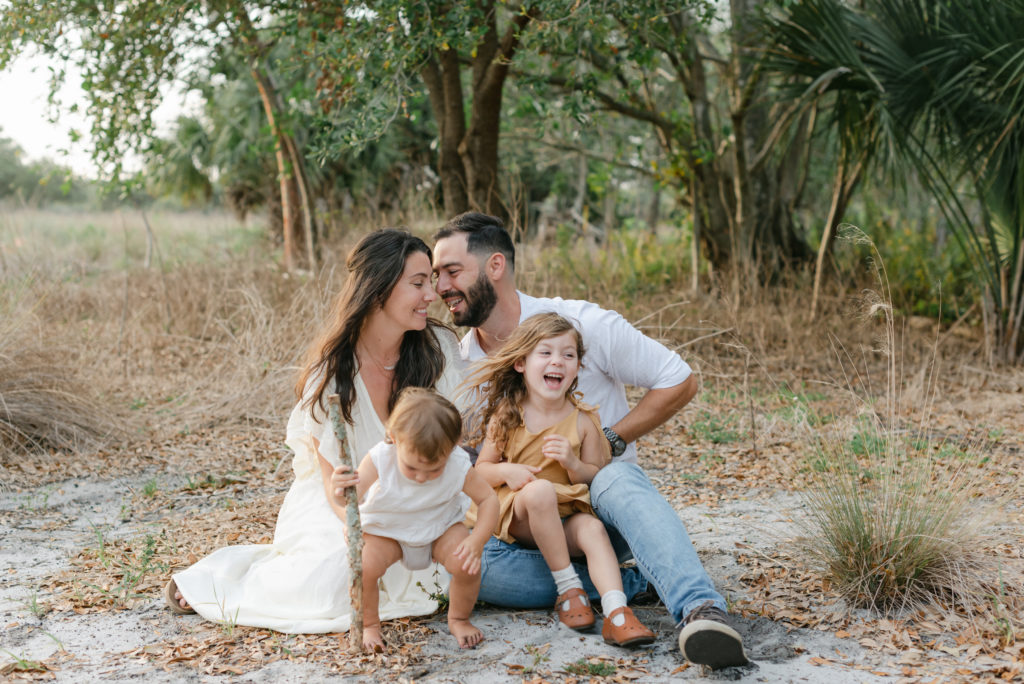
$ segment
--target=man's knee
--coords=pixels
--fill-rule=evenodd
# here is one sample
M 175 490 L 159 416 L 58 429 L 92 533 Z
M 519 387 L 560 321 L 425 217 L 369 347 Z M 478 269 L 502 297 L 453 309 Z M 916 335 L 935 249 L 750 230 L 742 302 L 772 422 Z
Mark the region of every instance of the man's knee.
M 641 468 L 635 463 L 620 461 L 613 462 L 599 470 L 590 484 L 590 490 L 592 503 L 595 509 L 599 509 L 602 504 L 606 506 L 619 500 L 616 491 L 626 489 L 631 486 L 643 486 L 644 481 L 649 481 Z M 629 500 L 622 503 L 630 504 Z

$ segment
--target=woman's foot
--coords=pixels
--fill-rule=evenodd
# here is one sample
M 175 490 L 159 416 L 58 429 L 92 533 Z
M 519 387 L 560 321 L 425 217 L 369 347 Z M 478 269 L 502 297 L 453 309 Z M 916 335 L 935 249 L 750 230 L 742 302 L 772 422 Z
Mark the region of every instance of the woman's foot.
M 178 589 L 176 584 L 172 577 L 165 586 L 164 597 L 168 607 L 172 612 L 182 615 L 195 613 L 195 610 L 191 607 Z
M 642 624 L 628 607 L 622 607 L 613 611 L 605 617 L 602 629 L 602 635 L 605 641 L 622 647 L 635 647 L 652 643 L 657 636 Z
M 567 626 L 578 631 L 589 630 L 594 626 L 595 622 L 594 614 L 588 598 L 584 590 L 580 588 L 572 588 L 557 597 L 555 606 L 560 621 Z
M 366 652 L 375 653 L 382 653 L 385 649 L 385 644 L 383 640 L 379 623 L 371 625 L 364 625 L 362 639 L 362 650 Z
M 484 638 L 482 632 L 477 628 L 466 618 L 458 618 L 448 617 L 449 630 L 462 649 L 475 648 Z

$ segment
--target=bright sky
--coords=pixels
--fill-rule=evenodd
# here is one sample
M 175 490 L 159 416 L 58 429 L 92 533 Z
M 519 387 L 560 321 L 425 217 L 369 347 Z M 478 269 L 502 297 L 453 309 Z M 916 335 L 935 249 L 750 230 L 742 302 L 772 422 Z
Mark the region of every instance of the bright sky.
M 19 58 L 5 70 L 0 72 L 0 91 L 3 95 L 4 106 L 0 106 L 0 137 L 10 138 L 23 149 L 28 160 L 48 158 L 86 177 L 96 177 L 96 168 L 91 159 L 89 140 L 90 127 L 82 112 L 71 114 L 67 110 L 76 101 L 84 111 L 85 103 L 78 72 L 69 67 L 68 74 L 60 93 L 63 106 L 57 123 L 49 122 L 50 108 L 47 102 L 50 74 L 47 58 L 38 56 Z M 183 110 L 182 97 L 168 96 L 156 113 L 158 129 L 163 128 L 160 122 L 171 122 Z M 71 130 L 77 130 L 84 137 L 77 143 L 71 143 Z
M 86 135 L 89 128 L 82 114 L 70 114 L 63 110 L 58 124 L 49 123 L 49 108 L 47 102 L 50 72 L 45 59 L 38 56 L 18 59 L 5 70 L 0 72 L 0 93 L 4 94 L 5 106 L 0 107 L 0 136 L 12 139 L 23 149 L 28 159 L 33 160 L 45 157 L 72 168 L 77 173 L 88 176 L 95 176 L 95 168 L 91 161 L 89 152 L 83 142 L 72 145 L 69 133 L 73 128 Z M 82 103 L 82 90 L 74 74 L 60 91 L 66 106 L 76 101 Z M 62 150 L 70 153 L 66 157 Z

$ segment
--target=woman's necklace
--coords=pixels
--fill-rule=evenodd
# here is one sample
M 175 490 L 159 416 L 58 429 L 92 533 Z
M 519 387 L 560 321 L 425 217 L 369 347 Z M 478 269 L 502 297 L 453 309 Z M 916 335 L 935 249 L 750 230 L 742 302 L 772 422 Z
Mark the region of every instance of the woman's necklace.
M 392 372 L 396 367 L 398 362 L 397 358 L 394 363 L 390 365 L 386 365 L 379 360 L 363 345 L 363 355 L 368 356 L 380 370 L 386 373 Z

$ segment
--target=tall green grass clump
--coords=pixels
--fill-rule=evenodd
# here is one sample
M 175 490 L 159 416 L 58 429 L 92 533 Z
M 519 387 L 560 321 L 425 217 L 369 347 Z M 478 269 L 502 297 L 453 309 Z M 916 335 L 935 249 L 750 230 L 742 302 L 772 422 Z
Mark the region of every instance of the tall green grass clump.
M 991 524 L 1000 502 L 1000 492 L 986 491 L 982 473 L 966 466 L 981 459 L 966 459 L 958 466 L 933 456 L 942 451 L 929 444 L 930 400 L 921 407 L 920 424 L 911 428 L 901 420 L 900 393 L 903 381 L 896 322 L 890 302 L 884 269 L 876 251 L 875 269 L 883 294 L 868 294 L 863 314 L 883 331 L 871 353 L 884 357 L 884 387 L 871 388 L 870 371 L 856 372 L 845 350 L 840 350 L 846 378 L 860 416 L 843 427 L 839 423 L 813 431 L 808 486 L 802 494 L 807 512 L 807 535 L 802 546 L 812 563 L 856 606 L 874 608 L 888 615 L 931 603 L 970 616 L 1005 593 L 1021 596 L 1020 575 L 1006 572 L 984 548 L 992 539 Z M 854 386 L 867 388 L 874 396 L 852 392 Z M 927 386 L 934 388 L 934 367 Z

